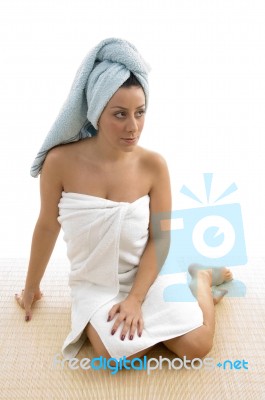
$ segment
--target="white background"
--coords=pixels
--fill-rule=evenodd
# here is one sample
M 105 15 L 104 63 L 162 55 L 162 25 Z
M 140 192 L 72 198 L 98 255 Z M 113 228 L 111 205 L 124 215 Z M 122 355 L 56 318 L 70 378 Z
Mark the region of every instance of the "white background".
M 1 119 L 0 170 L 1 174 L 0 217 L 1 230 L 0 257 L 29 257 L 31 238 L 39 210 L 39 179 L 32 178 L 29 171 L 34 158 L 68 94 L 75 74 L 82 60 L 89 50 L 106 37 L 119 37 L 129 40 L 135 45 L 152 67 L 150 75 L 150 102 L 145 128 L 140 144 L 159 152 L 167 159 L 171 175 L 174 209 L 202 206 L 179 192 L 184 183 L 207 204 L 204 190 L 203 173 L 213 172 L 212 200 L 216 198 L 234 181 L 239 189 L 226 198 L 223 203 L 241 203 L 248 256 L 265 256 L 264 223 L 265 183 L 265 111 L 265 0 L 162 0 L 110 0 L 83 1 L 79 0 L 2 0 L 0 7 L 0 28 L 1 80 L 0 93 Z M 65 257 L 66 249 L 61 232 L 52 257 L 59 258 Z

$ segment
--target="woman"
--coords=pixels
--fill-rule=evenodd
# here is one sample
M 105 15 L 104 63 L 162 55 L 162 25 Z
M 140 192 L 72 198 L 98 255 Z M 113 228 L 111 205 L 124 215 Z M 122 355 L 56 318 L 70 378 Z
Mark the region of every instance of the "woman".
M 26 312 L 26 322 L 32 319 L 32 304 L 41 298 L 40 283 L 53 249 L 61 227 L 64 231 L 71 268 L 69 279 L 72 299 L 72 330 L 66 339 L 62 350 L 65 357 L 69 359 L 76 355 L 87 337 L 98 355 L 118 358 L 124 356 L 128 359 L 142 356 L 159 341 L 180 357 L 204 357 L 211 349 L 214 332 L 214 305 L 225 295 L 223 290 L 213 299 L 211 287 L 232 279 L 230 271 L 224 268 L 201 270 L 200 266 L 193 265 L 188 269 L 192 279 L 190 287 L 198 301 L 164 302 L 163 291 L 169 283 L 168 276 L 159 273 L 168 250 L 169 242 L 167 235 L 152 228 L 151 216 L 171 212 L 171 199 L 169 175 L 165 160 L 158 154 L 140 147 L 138 143 L 143 128 L 148 100 L 147 66 L 133 45 L 120 39 L 106 39 L 90 52 L 79 70 L 67 101 L 36 159 L 32 169 L 34 177 L 40 171 L 41 210 L 33 235 L 31 252 L 25 288 L 20 295 L 16 295 L 17 302 Z M 169 281 L 181 282 L 181 274 L 175 274 Z

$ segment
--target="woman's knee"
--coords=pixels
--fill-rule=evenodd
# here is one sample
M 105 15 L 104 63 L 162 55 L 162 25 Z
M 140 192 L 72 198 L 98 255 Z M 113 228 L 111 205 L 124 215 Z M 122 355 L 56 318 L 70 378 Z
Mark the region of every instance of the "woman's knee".
M 191 357 L 189 358 L 193 359 L 197 358 L 202 359 L 211 351 L 213 344 L 213 340 L 209 339 L 205 339 L 205 340 L 200 341 L 193 346 L 190 351 L 191 351 Z
M 214 335 L 212 330 L 205 326 L 201 326 L 203 327 L 198 328 L 198 330 L 192 331 L 191 332 L 187 334 L 185 346 L 187 352 L 189 352 L 190 358 L 195 359 L 193 358 L 198 358 L 202 359 L 203 358 L 211 351 L 213 344 L 213 337 Z
M 209 334 L 194 335 L 188 333 L 188 334 L 172 339 L 163 342 L 166 347 L 182 359 L 185 355 L 189 359 L 199 358 L 201 359 L 205 357 L 211 350 L 213 345 L 213 336 Z

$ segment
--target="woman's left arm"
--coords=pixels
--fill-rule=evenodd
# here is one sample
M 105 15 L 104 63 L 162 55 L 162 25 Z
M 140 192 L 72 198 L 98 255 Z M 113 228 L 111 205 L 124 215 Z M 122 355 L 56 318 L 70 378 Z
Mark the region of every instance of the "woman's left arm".
M 130 340 L 138 329 L 138 335 L 141 336 L 143 328 L 143 320 L 141 310 L 141 305 L 150 287 L 155 280 L 166 258 L 169 249 L 170 241 L 170 226 L 171 204 L 171 193 L 169 173 L 166 162 L 163 157 L 156 153 L 152 153 L 151 160 L 149 164 L 151 180 L 150 201 L 150 212 L 149 235 L 148 241 L 140 261 L 133 285 L 130 292 L 125 300 L 113 306 L 109 313 L 109 321 L 113 318 L 118 311 L 120 314 L 112 328 L 112 334 L 114 334 L 121 322 L 125 320 L 124 326 L 121 335 L 121 339 L 130 330 L 129 334 Z M 163 215 L 164 221 L 162 230 L 160 223 L 157 223 Z M 153 219 L 157 222 L 155 224 L 151 223 Z

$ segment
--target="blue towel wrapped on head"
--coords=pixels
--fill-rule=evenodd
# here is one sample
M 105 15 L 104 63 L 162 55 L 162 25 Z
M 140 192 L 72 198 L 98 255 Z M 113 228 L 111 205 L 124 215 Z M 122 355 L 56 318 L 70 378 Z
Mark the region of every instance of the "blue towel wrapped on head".
M 129 78 L 131 71 L 140 83 L 144 90 L 147 107 L 149 93 L 148 82 L 147 78 L 150 68 L 140 55 L 135 46 L 126 40 L 114 38 L 110 38 L 102 41 L 94 48 L 90 51 L 83 61 L 77 72 L 69 94 L 58 116 L 50 130 L 33 163 L 30 172 L 33 177 L 37 177 L 40 172 L 42 165 L 49 150 L 57 145 L 69 143 L 93 136 L 97 133 L 97 123 L 102 112 L 108 102 L 121 85 Z

